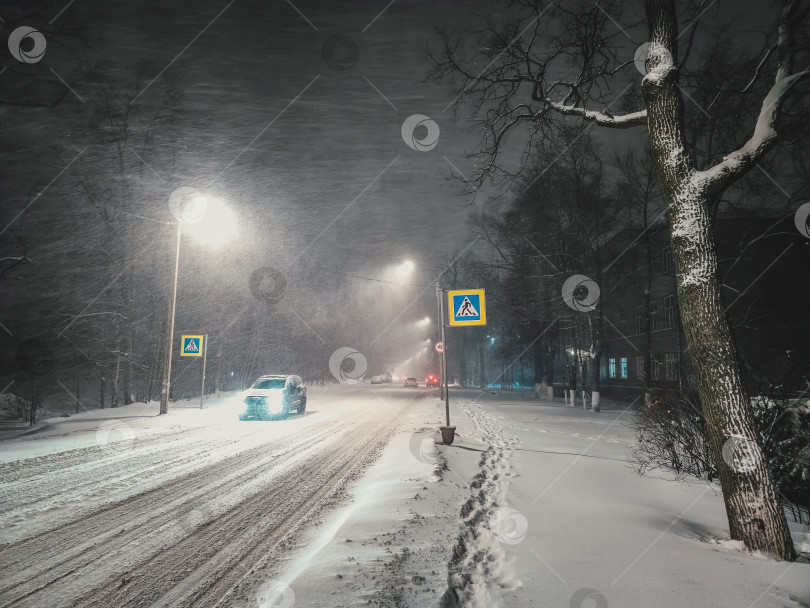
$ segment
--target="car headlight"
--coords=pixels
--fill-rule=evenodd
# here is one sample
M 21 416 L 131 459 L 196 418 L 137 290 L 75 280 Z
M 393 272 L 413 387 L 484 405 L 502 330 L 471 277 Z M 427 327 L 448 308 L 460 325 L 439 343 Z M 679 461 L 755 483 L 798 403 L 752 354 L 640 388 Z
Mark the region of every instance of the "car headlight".
M 280 391 L 276 394 L 271 395 L 273 396 L 268 396 L 266 400 L 267 408 L 270 413 L 278 413 L 282 412 L 284 407 L 284 402 L 283 395 Z

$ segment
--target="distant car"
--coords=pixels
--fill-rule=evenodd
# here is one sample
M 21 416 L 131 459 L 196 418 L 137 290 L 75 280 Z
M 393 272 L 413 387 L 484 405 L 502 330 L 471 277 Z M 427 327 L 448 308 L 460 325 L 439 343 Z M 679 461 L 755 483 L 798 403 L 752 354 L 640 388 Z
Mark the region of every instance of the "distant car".
M 382 382 L 385 383 L 391 383 L 393 380 L 391 374 L 386 374 L 382 376 Z
M 265 375 L 256 380 L 252 386 L 243 393 L 242 400 L 246 408 L 239 416 L 240 421 L 278 419 L 287 417 L 294 411 L 300 414 L 305 413 L 307 400 L 306 387 L 300 377 L 295 375 Z
M 376 375 L 371 377 L 371 384 L 379 384 L 383 383 L 383 376 L 381 375 Z
M 407 378 L 406 378 L 404 386 L 407 387 L 418 387 L 418 381 L 416 378 L 411 377 Z
M 426 378 L 425 383 L 426 388 L 437 387 L 439 386 L 439 378 L 434 375 L 430 375 Z

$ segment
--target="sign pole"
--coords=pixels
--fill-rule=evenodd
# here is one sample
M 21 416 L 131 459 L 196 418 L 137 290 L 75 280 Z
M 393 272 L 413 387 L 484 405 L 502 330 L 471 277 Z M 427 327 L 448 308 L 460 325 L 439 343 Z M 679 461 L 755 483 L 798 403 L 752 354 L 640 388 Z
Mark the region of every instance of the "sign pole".
M 208 334 L 205 334 L 204 337 L 203 363 L 202 374 L 202 385 L 200 405 L 200 409 L 203 409 L 205 390 L 206 368 L 207 357 L 208 341 Z
M 443 344 L 443 348 L 441 354 L 442 379 L 446 413 L 446 426 L 450 427 L 449 402 L 448 386 L 447 377 L 447 371 L 446 354 L 447 346 L 445 334 L 445 330 L 444 307 L 442 302 L 443 298 L 439 295 L 439 311 L 441 331 L 441 340 Z M 437 281 L 436 287 L 437 289 L 437 295 L 442 293 L 441 288 Z

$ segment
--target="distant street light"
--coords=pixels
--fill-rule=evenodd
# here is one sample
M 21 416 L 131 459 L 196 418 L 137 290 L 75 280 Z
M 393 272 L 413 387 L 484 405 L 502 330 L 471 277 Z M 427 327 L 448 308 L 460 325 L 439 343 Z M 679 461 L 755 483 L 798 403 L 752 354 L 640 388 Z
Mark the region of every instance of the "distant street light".
M 398 268 L 398 272 L 401 274 L 408 274 L 413 271 L 414 267 L 415 267 L 412 261 L 406 259 Z
M 233 214 L 219 199 L 210 199 L 191 188 L 184 187 L 174 191 L 169 200 L 169 207 L 177 221 L 176 249 L 173 288 L 170 306 L 170 319 L 167 338 L 166 360 L 164 367 L 159 415 L 168 414 L 173 347 L 181 239 L 184 223 L 190 227 L 188 231 L 204 242 L 221 244 L 236 233 L 236 222 Z

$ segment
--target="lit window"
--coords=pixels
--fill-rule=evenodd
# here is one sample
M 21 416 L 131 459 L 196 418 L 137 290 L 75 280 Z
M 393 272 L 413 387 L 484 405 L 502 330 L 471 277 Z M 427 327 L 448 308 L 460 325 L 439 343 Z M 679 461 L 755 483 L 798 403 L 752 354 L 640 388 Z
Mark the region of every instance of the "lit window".
M 616 358 L 612 357 L 608 359 L 608 372 L 609 378 L 616 378 Z
M 623 380 L 628 378 L 628 361 L 627 357 L 620 357 L 620 376 Z

